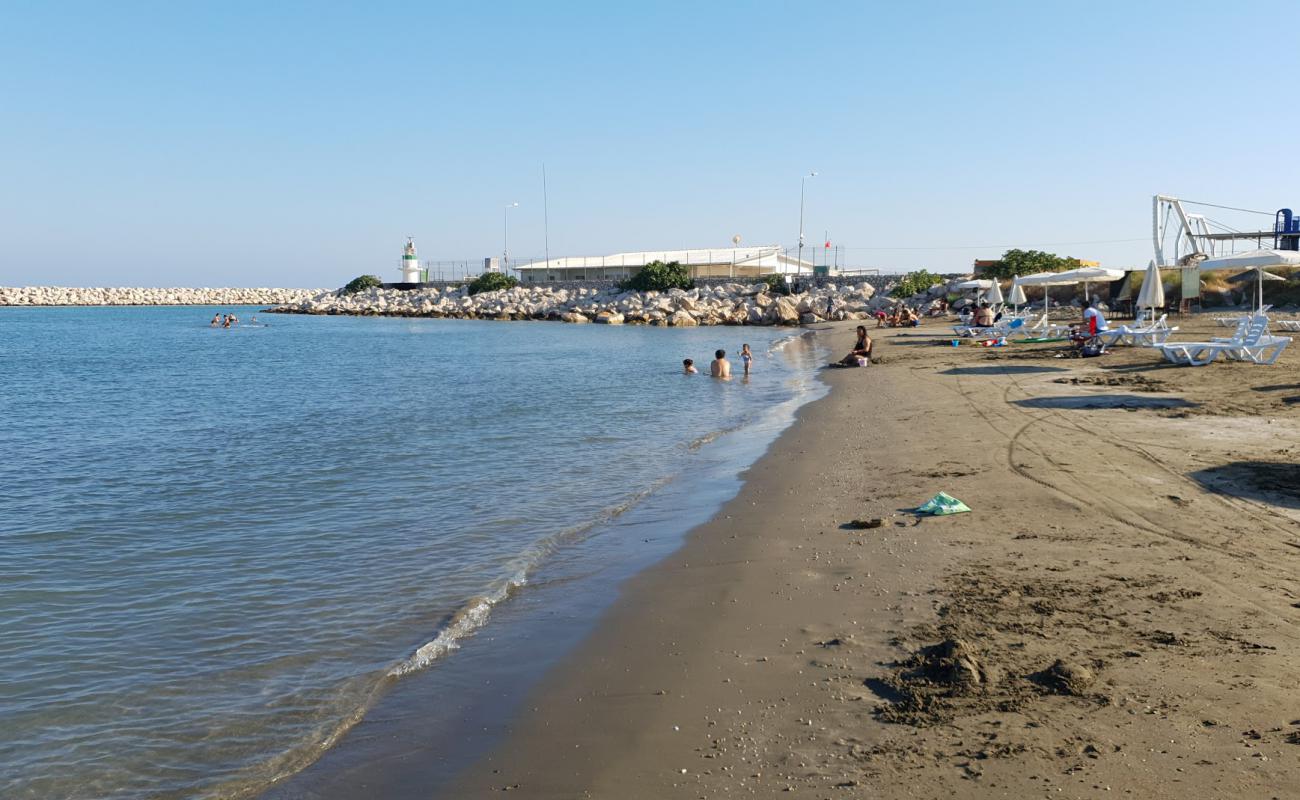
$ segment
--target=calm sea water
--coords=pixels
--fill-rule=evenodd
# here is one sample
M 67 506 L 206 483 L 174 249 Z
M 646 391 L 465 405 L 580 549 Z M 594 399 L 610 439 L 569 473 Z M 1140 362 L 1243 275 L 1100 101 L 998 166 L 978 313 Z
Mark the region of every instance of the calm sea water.
M 392 687 L 449 659 L 549 559 L 579 557 L 593 536 L 618 537 L 618 516 L 684 474 L 720 433 L 770 423 L 810 393 L 810 364 L 782 356 L 790 332 L 763 328 L 661 329 L 526 323 L 262 316 L 266 327 L 207 328 L 215 309 L 191 308 L 0 309 L 0 772 L 0 796 L 11 798 L 200 797 L 241 793 L 311 762 Z M 705 366 L 717 346 L 736 353 L 746 340 L 757 354 L 754 379 L 726 383 L 678 374 L 683 356 Z

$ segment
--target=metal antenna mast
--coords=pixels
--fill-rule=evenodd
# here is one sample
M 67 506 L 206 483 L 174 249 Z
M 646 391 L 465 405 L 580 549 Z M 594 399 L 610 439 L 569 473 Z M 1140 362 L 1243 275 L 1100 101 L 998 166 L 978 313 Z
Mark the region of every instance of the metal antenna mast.
M 543 184 L 544 204 L 544 248 L 545 252 L 544 256 L 549 268 L 549 229 L 548 206 L 547 184 L 545 164 L 543 162 L 542 167 Z

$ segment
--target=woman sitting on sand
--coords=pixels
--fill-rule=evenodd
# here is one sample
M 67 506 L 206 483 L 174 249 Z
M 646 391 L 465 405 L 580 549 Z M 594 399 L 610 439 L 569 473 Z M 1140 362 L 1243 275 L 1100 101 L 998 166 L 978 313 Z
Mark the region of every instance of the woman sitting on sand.
M 873 347 L 873 342 L 869 336 L 866 327 L 859 325 L 856 330 L 858 336 L 852 351 L 838 363 L 845 366 L 859 366 L 858 358 L 865 358 L 869 363 Z

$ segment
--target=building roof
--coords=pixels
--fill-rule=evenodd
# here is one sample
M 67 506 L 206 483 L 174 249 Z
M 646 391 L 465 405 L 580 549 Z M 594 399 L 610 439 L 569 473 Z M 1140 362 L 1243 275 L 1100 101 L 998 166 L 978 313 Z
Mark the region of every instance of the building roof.
M 770 245 L 734 248 L 710 248 L 616 253 L 604 256 L 565 257 L 533 262 L 519 266 L 517 270 L 549 270 L 599 268 L 642 267 L 654 261 L 677 262 L 685 266 L 729 265 L 770 268 L 772 272 L 788 272 L 811 271 L 814 265 L 808 261 L 800 261 L 785 254 L 780 245 Z

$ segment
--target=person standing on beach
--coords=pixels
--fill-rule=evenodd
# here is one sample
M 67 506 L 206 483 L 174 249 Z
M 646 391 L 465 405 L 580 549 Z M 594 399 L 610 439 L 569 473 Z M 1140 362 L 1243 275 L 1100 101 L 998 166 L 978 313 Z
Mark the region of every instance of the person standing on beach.
M 710 373 L 712 377 L 724 379 L 730 379 L 731 375 L 731 366 L 725 357 L 726 355 L 725 350 L 718 349 L 715 353 L 715 359 L 711 362 L 710 369 Z
M 741 357 L 743 365 L 743 373 L 745 377 L 749 377 L 753 358 L 752 352 L 748 343 L 744 343 L 742 347 Z

